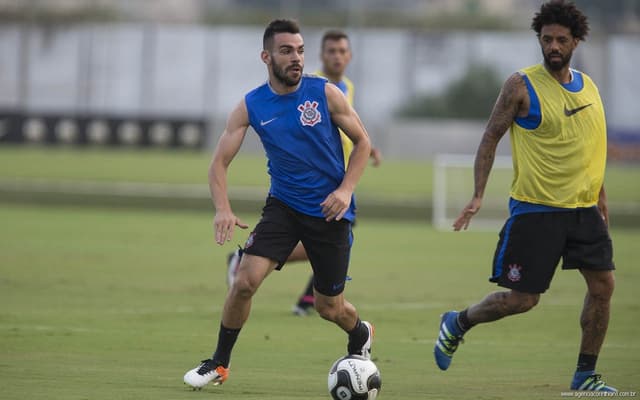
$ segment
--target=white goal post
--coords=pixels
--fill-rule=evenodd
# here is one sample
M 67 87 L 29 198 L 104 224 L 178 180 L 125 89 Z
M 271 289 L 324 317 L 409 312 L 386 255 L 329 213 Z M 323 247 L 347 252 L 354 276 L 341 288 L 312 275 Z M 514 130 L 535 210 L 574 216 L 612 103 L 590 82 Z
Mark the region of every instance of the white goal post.
M 475 155 L 467 154 L 438 154 L 434 158 L 432 203 L 433 207 L 432 220 L 434 227 L 441 230 L 451 230 L 453 222 L 465 205 L 470 201 L 474 187 L 473 171 Z M 486 189 L 481 210 L 472 220 L 470 224 L 470 229 L 491 230 L 498 229 L 508 216 L 508 206 L 509 190 L 513 173 L 511 156 L 496 156 Z

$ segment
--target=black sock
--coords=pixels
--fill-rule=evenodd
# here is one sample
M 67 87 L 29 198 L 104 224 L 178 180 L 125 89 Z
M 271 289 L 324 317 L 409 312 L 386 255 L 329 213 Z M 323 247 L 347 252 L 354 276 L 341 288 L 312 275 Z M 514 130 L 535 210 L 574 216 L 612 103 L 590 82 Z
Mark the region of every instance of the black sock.
M 309 281 L 304 292 L 300 297 L 297 305 L 302 308 L 308 307 L 313 304 L 311 299 L 314 297 L 313 280 L 313 276 L 312 276 Z
M 471 323 L 468 318 L 468 309 L 465 309 L 458 314 L 457 318 L 457 322 L 458 326 L 463 333 L 467 332 L 470 329 L 475 325 Z
M 230 361 L 231 352 L 240 332 L 241 329 L 231 329 L 224 327 L 221 322 L 220 326 L 218 342 L 216 350 L 212 357 L 212 358 L 218 365 L 222 365 L 223 367 L 228 368 Z
M 305 296 L 314 296 L 314 291 L 313 286 L 314 278 L 312 275 L 309 280 L 308 284 L 304 293 Z
M 591 371 L 595 370 L 596 363 L 597 361 L 598 355 L 592 355 L 588 354 L 580 353 L 578 359 L 577 368 L 577 372 Z
M 347 332 L 349 336 L 348 349 L 348 354 L 360 354 L 362 347 L 367 340 L 369 336 L 369 332 L 367 326 L 358 318 L 357 322 L 355 326 L 352 330 Z

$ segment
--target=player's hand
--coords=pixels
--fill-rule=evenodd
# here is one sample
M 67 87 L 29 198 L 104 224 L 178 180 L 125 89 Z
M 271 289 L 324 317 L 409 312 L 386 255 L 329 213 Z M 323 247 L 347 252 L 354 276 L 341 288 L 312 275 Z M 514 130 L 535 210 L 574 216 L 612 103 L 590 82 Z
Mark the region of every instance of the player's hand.
M 336 220 L 340 220 L 348 210 L 351 202 L 352 192 L 338 188 L 335 191 L 328 195 L 326 199 L 320 204 L 322 208 L 322 212 L 325 217 L 326 221 Z
M 462 229 L 466 230 L 468 227 L 471 219 L 479 210 L 481 208 L 482 200 L 481 198 L 474 197 L 464 208 L 453 224 L 454 231 L 459 231 Z
M 222 211 L 216 212 L 214 219 L 214 223 L 215 239 L 217 244 L 222 245 L 227 241 L 232 240 L 235 226 L 237 226 L 243 229 L 248 228 L 248 225 L 244 224 L 239 218 L 235 216 L 231 210 L 226 211 Z
M 372 147 L 370 153 L 370 157 L 372 161 L 372 166 L 377 167 L 381 164 L 382 160 L 382 153 L 378 148 Z
M 609 225 L 609 219 L 608 208 L 607 203 L 605 198 L 603 201 L 602 196 L 601 198 L 598 202 L 598 209 L 603 220 L 608 227 Z

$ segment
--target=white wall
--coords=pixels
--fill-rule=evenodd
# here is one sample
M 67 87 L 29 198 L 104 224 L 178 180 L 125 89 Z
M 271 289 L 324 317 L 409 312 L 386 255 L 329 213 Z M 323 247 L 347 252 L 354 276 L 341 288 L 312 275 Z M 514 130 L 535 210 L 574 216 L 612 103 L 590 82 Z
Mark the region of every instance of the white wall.
M 166 114 L 209 117 L 219 123 L 248 90 L 264 82 L 267 73 L 259 57 L 263 30 L 257 27 L 209 27 L 189 25 L 97 24 L 46 29 L 39 27 L 28 31 L 17 25 L 0 26 L 0 107 L 20 107 L 49 111 L 103 111 L 136 114 Z M 476 32 L 418 33 L 406 30 L 362 29 L 349 31 L 355 56 L 348 72 L 356 85 L 356 107 L 367 124 L 375 128 L 375 136 L 381 134 L 396 109 L 419 93 L 438 93 L 453 79 L 460 77 L 471 62 L 493 65 L 503 80 L 520 68 L 541 61 L 540 51 L 533 32 Z M 610 125 L 639 130 L 637 94 L 640 90 L 640 75 L 633 70 L 640 62 L 640 40 L 634 36 L 615 36 L 588 41 L 580 46 L 575 54 L 574 65 L 590 74 L 599 86 L 604 98 Z M 306 42 L 306 72 L 312 72 L 319 67 L 319 43 L 322 31 L 318 29 L 303 30 Z M 28 61 L 27 69 L 21 70 L 20 59 Z M 21 95 L 21 76 L 27 90 Z

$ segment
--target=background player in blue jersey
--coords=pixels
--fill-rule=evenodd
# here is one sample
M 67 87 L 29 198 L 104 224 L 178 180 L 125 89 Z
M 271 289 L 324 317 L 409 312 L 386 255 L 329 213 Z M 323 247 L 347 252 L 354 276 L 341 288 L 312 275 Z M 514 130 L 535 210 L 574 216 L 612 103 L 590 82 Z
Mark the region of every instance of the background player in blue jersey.
M 313 74 L 326 78 L 343 92 L 352 107 L 354 103 L 354 86 L 352 81 L 344 74 L 352 58 L 352 54 L 348 35 L 343 30 L 328 30 L 322 35 L 320 56 L 323 67 Z M 303 292 L 297 300 L 293 308 L 293 314 L 300 316 L 307 316 L 314 307 L 313 276 L 311 276 Z M 227 257 L 227 283 L 231 288 L 244 249 L 237 249 Z M 308 261 L 308 256 L 302 243 L 298 244 L 288 258 L 286 263 Z M 354 145 L 345 133 L 341 131 L 341 138 L 346 167 Z M 372 165 L 376 167 L 382 163 L 382 154 L 379 149 L 372 147 L 370 155 Z
M 353 192 L 366 166 L 371 148 L 368 136 L 360 119 L 340 90 L 322 78 L 304 75 L 304 43 L 297 24 L 290 20 L 274 20 L 265 29 L 261 58 L 268 68 L 268 82 L 248 93 L 230 114 L 226 127 L 215 150 L 209 172 L 209 183 L 216 212 L 214 222 L 216 242 L 221 245 L 232 239 L 235 226 L 247 228 L 233 213 L 227 194 L 227 169 L 242 144 L 249 125 L 259 136 L 267 155 L 271 186 L 261 219 L 249 237 L 236 277 L 225 301 L 216 350 L 213 356 L 185 374 L 184 382 L 197 389 L 209 383 L 222 384 L 228 377 L 231 352 L 241 329 L 248 318 L 253 296 L 264 279 L 275 269 L 280 269 L 298 242 L 303 242 L 314 272 L 315 308 L 322 317 L 333 322 L 348 333 L 347 352 L 369 358 L 374 329 L 370 323 L 361 321 L 354 306 L 346 301 L 343 294 L 352 239 L 351 224 L 355 216 Z M 346 170 L 340 137 L 339 128 L 352 140 L 354 147 Z

